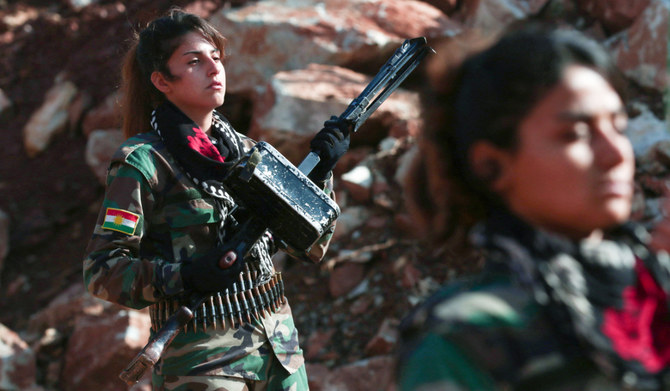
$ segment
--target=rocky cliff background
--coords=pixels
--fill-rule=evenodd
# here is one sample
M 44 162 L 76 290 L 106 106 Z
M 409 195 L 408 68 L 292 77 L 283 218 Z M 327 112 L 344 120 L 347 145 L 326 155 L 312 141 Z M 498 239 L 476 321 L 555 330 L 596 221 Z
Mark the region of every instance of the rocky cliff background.
M 424 36 L 437 51 L 378 110 L 352 139 L 352 147 L 335 171 L 336 189 L 342 212 L 332 247 L 321 265 L 300 264 L 279 255 L 274 260 L 287 279 L 287 288 L 305 352 L 312 390 L 393 390 L 393 357 L 398 320 L 444 281 L 477 268 L 476 257 L 456 257 L 446 249 L 430 252 L 415 235 L 403 203 L 402 183 L 422 121 L 417 99 L 430 62 L 446 58 L 451 52 L 441 49 L 444 42 L 468 46 L 467 36 L 490 36 L 514 21 L 543 17 L 586 32 L 609 49 L 629 83 L 629 131 L 637 157 L 637 188 L 634 218 L 653 226 L 667 182 L 670 153 L 664 98 L 666 90 L 670 0 L 281 0 L 259 1 L 232 0 L 128 1 L 98 0 L 22 1 L 0 0 L 0 301 L 0 390 L 129 390 L 116 376 L 147 340 L 148 314 L 144 311 L 132 311 L 92 298 L 82 286 L 81 260 L 100 205 L 107 159 L 121 141 L 116 103 L 120 64 L 131 33 L 175 4 L 207 18 L 228 37 L 227 59 L 228 93 L 221 110 L 241 133 L 270 142 L 296 164 L 307 153 L 309 140 L 331 114 L 339 115 L 405 38 Z M 147 378 L 132 390 L 150 390 Z

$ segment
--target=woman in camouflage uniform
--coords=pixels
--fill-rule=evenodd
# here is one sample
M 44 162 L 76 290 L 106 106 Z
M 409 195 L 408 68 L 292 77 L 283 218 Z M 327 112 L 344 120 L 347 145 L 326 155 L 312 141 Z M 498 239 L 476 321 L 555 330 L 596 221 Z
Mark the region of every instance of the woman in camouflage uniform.
M 255 244 L 244 260 L 237 260 L 220 251 L 243 217 L 232 213 L 235 203 L 219 182 L 227 169 L 250 149 L 254 142 L 236 131 L 215 109 L 223 104 L 226 82 L 222 61 L 225 40 L 218 31 L 197 16 L 173 10 L 167 16 L 154 20 L 140 34 L 128 54 L 123 69 L 124 133 L 128 138 L 114 155 L 108 173 L 106 194 L 84 263 L 84 279 L 89 291 L 98 297 L 129 307 L 138 309 L 150 306 L 152 332 L 156 332 L 179 306 L 188 302 L 191 292 L 208 297 L 194 312 L 196 316 L 168 347 L 154 369 L 153 390 L 308 390 L 303 356 L 289 306 L 284 296 L 281 275 L 275 271 L 270 257 L 276 250 L 272 236 L 267 233 Z M 312 141 L 312 149 L 320 153 L 322 160 L 309 177 L 327 193 L 332 194 L 331 168 L 349 146 L 348 130 L 330 120 Z M 318 263 L 325 254 L 332 228 L 307 253 L 288 252 L 293 256 Z
M 649 247 L 650 235 L 642 228 L 628 221 L 633 197 L 634 157 L 631 145 L 624 133 L 627 123 L 620 78 L 603 48 L 577 31 L 550 29 L 534 25 L 511 30 L 491 46 L 470 56 L 437 81 L 435 91 L 425 99 L 433 108 L 408 187 L 411 210 L 438 245 L 465 244 L 483 255 L 485 262 L 480 273 L 451 282 L 415 310 L 402 323 L 398 368 L 399 390 L 668 390 L 668 368 L 670 361 L 670 314 L 667 307 L 670 288 L 670 260 L 665 252 L 654 253 Z

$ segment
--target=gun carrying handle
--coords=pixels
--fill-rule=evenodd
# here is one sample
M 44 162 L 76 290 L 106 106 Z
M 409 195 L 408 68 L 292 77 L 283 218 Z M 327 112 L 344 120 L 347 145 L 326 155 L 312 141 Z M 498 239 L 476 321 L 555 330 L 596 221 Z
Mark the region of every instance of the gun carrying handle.
M 193 317 L 193 313 L 187 306 L 182 306 L 179 310 L 172 315 L 149 343 L 138 354 L 118 376 L 129 385 L 133 385 L 139 381 L 147 370 L 155 365 L 160 358 L 164 349 L 168 346 L 180 331 Z

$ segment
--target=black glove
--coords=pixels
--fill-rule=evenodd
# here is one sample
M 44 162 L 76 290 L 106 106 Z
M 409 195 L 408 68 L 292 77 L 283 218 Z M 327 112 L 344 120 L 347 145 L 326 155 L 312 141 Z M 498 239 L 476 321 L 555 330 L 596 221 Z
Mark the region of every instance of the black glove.
M 324 126 L 316 135 L 312 140 L 310 144 L 311 149 L 319 155 L 320 161 L 308 176 L 315 182 L 321 182 L 327 179 L 330 171 L 333 169 L 339 159 L 347 152 L 350 142 L 350 125 L 344 121 L 332 115 L 330 119 L 324 122 Z
M 201 292 L 214 292 L 223 290 L 231 286 L 238 278 L 244 264 L 244 259 L 235 259 L 235 252 L 225 252 L 217 247 L 205 255 L 190 262 L 185 262 L 181 268 L 181 275 L 183 283 L 185 289 Z

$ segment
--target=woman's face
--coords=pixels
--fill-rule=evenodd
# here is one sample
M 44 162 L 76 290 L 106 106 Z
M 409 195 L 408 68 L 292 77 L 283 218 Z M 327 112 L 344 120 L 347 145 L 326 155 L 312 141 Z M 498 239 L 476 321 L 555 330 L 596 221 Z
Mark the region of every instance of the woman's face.
M 163 91 L 166 97 L 186 114 L 193 117 L 205 113 L 209 113 L 224 102 L 226 83 L 225 71 L 221 59 L 219 50 L 200 34 L 196 32 L 189 32 L 183 38 L 181 43 L 172 54 L 167 63 L 168 68 L 174 79 L 163 78 L 167 88 Z
M 586 237 L 599 230 L 623 222 L 629 217 L 633 193 L 634 156 L 631 144 L 624 134 L 628 122 L 620 97 L 606 80 L 590 68 L 574 65 L 566 68 L 563 79 L 541 99 L 520 124 L 518 131 L 518 147 L 512 152 L 506 152 L 501 179 L 494 184 L 511 210 L 537 226 L 575 238 Z

